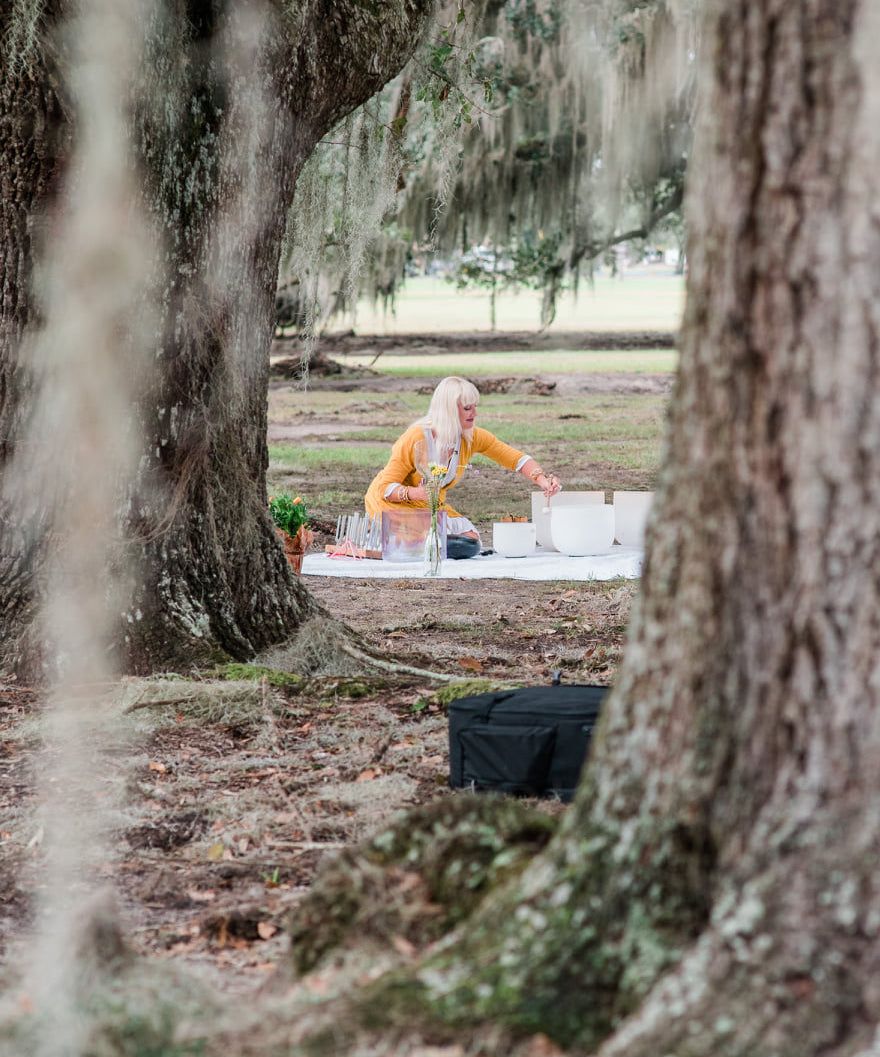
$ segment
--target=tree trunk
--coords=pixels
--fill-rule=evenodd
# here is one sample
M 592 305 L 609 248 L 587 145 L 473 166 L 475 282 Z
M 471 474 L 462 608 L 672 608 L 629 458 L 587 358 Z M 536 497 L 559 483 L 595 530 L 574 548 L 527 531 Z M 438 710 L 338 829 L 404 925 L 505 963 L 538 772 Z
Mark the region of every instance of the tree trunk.
M 880 168 L 880 69 L 872 48 L 880 33 L 880 6 L 869 0 L 730 0 L 720 5 L 708 33 L 699 151 L 690 179 L 688 303 L 665 462 L 654 515 L 641 597 L 622 667 L 579 796 L 551 848 L 413 979 L 387 987 L 386 1002 L 425 1009 L 450 1024 L 496 1019 L 518 1031 L 541 1031 L 603 1057 L 844 1057 L 877 1046 L 880 897 L 875 876 L 880 824 L 880 268 L 876 175 Z
M 276 0 L 256 22 L 256 7 L 206 0 L 175 0 L 164 22 L 149 27 L 143 98 L 132 102 L 132 138 L 143 173 L 144 203 L 164 242 L 155 378 L 136 413 L 145 437 L 139 476 L 125 502 L 130 558 L 137 563 L 139 589 L 119 624 L 117 643 L 125 670 L 139 672 L 228 655 L 241 659 L 288 636 L 315 610 L 309 595 L 289 570 L 266 512 L 268 352 L 274 326 L 274 298 L 280 250 L 297 175 L 317 142 L 337 121 L 380 88 L 410 57 L 431 0 L 387 0 L 366 6 L 354 0 L 293 5 Z M 4 62 L 0 71 L 0 457 L 7 468 L 33 398 L 21 338 L 40 324 L 30 284 L 37 226 L 50 215 L 71 131 L 65 124 L 57 71 L 49 67 L 68 4 L 40 3 L 41 38 L 23 63 Z M 0 541 L 0 672 L 26 679 L 40 670 L 40 645 L 35 616 L 48 534 L 5 503 Z M 0 40 L 28 5 L 0 0 Z

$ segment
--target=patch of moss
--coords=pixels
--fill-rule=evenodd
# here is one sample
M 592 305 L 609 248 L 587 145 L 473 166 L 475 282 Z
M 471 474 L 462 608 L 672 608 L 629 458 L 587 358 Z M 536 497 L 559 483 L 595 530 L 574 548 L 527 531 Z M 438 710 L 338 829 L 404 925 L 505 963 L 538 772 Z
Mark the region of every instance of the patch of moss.
M 382 686 L 376 687 L 367 681 L 355 679 L 340 679 L 332 689 L 336 696 L 354 700 L 369 696 Z
M 333 676 L 318 676 L 304 680 L 300 689 L 303 696 L 315 699 L 319 707 L 330 707 L 339 699 L 356 700 L 385 693 L 392 695 L 400 691 L 399 682 L 383 676 L 361 676 L 355 677 Z
M 417 947 L 434 941 L 468 917 L 492 888 L 521 870 L 549 840 L 555 829 L 555 821 L 539 810 L 513 799 L 482 795 L 463 795 L 434 802 L 405 814 L 360 847 L 348 850 L 321 869 L 312 889 L 288 925 L 294 967 L 300 974 L 309 971 L 341 947 L 358 946 L 374 942 L 385 947 L 393 937 L 401 937 Z
M 268 684 L 277 687 L 299 686 L 305 681 L 302 677 L 291 673 L 268 667 L 245 663 L 231 662 L 221 666 L 210 673 L 212 677 L 230 681 L 261 681 L 265 679 Z
M 447 707 L 453 702 L 464 697 L 481 694 L 503 689 L 509 689 L 518 684 L 503 683 L 486 679 L 471 679 L 445 685 L 434 693 L 433 697 L 440 706 Z

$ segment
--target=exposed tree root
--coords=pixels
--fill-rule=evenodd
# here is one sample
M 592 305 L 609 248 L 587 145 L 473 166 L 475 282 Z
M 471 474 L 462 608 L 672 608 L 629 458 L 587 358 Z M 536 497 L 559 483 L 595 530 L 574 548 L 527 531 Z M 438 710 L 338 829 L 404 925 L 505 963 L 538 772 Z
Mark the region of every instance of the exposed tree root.
M 405 674 L 423 677 L 436 681 L 451 683 L 457 683 L 467 681 L 464 677 L 451 675 L 425 669 L 399 662 L 392 662 L 381 659 L 376 656 L 349 643 L 344 643 L 341 648 L 349 655 L 362 662 L 369 667 L 395 674 Z
M 270 649 L 258 656 L 257 663 L 273 668 L 310 675 L 357 675 L 372 670 L 398 675 L 409 675 L 445 683 L 465 683 L 465 678 L 378 657 L 369 645 L 349 627 L 320 610 L 301 625 L 294 636 L 284 644 Z

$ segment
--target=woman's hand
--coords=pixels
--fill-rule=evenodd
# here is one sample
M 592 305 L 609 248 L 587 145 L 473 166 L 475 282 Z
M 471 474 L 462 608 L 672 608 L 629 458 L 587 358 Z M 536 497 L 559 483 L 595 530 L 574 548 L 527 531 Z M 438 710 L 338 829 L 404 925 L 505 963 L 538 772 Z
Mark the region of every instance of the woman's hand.
M 417 486 L 409 486 L 408 491 L 408 497 L 410 502 L 427 502 L 427 491 L 424 485 L 419 485 Z
M 520 473 L 530 481 L 543 492 L 545 499 L 549 499 L 560 491 L 562 486 L 558 478 L 553 474 L 546 474 L 540 467 L 534 459 L 529 458 L 520 469 Z
M 535 483 L 542 491 L 546 499 L 549 499 L 560 491 L 562 487 L 561 483 L 557 477 L 553 474 L 542 474 L 536 479 Z

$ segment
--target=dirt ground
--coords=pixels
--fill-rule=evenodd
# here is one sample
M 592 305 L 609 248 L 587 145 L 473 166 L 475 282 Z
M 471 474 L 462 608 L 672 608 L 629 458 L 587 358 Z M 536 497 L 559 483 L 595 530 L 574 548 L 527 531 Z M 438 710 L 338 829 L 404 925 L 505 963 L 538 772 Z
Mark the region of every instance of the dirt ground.
M 373 352 L 420 355 L 432 352 L 453 352 L 568 349 L 575 350 L 602 349 L 648 349 L 673 347 L 676 342 L 676 334 L 668 331 L 568 332 L 561 331 L 543 332 L 539 331 L 469 332 L 424 334 L 362 335 L 347 331 L 324 334 L 320 339 L 320 351 L 332 357 Z M 300 343 L 295 336 L 280 337 L 274 345 L 278 354 L 286 346 L 297 348 Z
M 399 810 L 448 794 L 446 715 L 441 683 L 406 675 L 314 679 L 303 685 L 286 684 L 276 672 L 231 665 L 224 669 L 153 680 L 130 680 L 110 691 L 111 709 L 133 738 L 125 751 L 104 748 L 95 763 L 125 791 L 114 815 L 100 878 L 116 891 L 126 931 L 134 948 L 152 957 L 197 966 L 222 988 L 240 993 L 258 987 L 286 956 L 285 919 L 305 894 L 326 857 L 365 836 Z M 610 683 L 619 664 L 635 583 L 585 584 L 500 581 L 376 581 L 310 577 L 309 587 L 324 606 L 364 635 L 381 656 L 465 679 L 545 683 L 557 669 L 568 682 Z M 0 686 L 0 941 L 6 959 L 20 951 L 42 883 L 42 848 L 34 774 L 38 765 L 40 700 L 35 690 Z M 273 417 L 274 436 L 320 435 L 320 415 L 307 424 Z
M 200 967 L 219 987 L 239 992 L 259 985 L 285 955 L 284 920 L 308 889 L 324 857 L 368 834 L 398 811 L 448 794 L 446 708 L 437 695 L 440 684 L 409 676 L 314 680 L 304 688 L 275 687 L 255 673 L 254 681 L 212 680 L 202 675 L 194 685 L 216 714 L 194 716 L 177 683 L 134 681 L 124 687 L 126 698 L 143 693 L 171 703 L 132 712 L 139 722 L 134 745 L 124 757 L 110 752 L 96 765 L 115 774 L 126 792 L 100 878 L 116 890 L 130 942 L 142 953 Z M 634 584 L 580 585 L 507 581 L 352 581 L 314 577 L 309 586 L 332 613 L 343 614 L 384 656 L 465 678 L 544 683 L 559 668 L 567 681 L 610 683 L 618 662 Z M 0 937 L 5 954 L 14 951 L 32 917 L 41 882 L 41 840 L 33 778 L 39 744 L 33 721 L 40 708 L 36 693 L 3 686 L 0 691 Z M 220 698 L 223 692 L 250 695 L 248 707 L 230 707 Z

